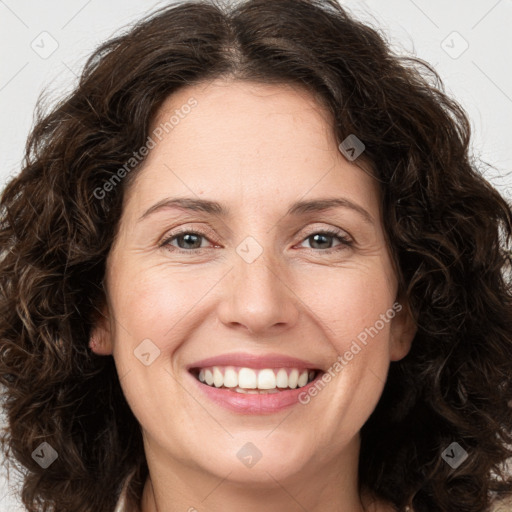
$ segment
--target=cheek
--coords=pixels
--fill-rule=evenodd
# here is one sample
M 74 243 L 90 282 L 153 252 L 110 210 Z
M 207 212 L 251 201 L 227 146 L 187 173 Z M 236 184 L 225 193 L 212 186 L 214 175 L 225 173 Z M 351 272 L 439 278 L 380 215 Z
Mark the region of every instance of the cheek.
M 316 303 L 314 310 L 333 352 L 332 361 L 329 372 L 333 377 L 331 383 L 335 389 L 334 393 L 337 412 L 350 409 L 354 422 L 352 426 L 356 429 L 365 421 L 378 400 L 385 382 L 390 361 L 389 350 L 391 324 L 396 313 L 394 309 L 395 291 L 390 285 L 390 281 L 384 268 L 377 266 L 371 267 L 363 267 L 339 270 L 335 278 L 320 280 L 322 293 L 313 298 Z
M 158 266 L 147 269 L 139 269 L 136 273 L 121 275 L 118 280 L 124 279 L 127 284 L 119 288 L 117 295 L 113 299 L 116 306 L 116 317 L 123 328 L 120 335 L 123 339 L 127 334 L 132 338 L 136 345 L 144 339 L 149 338 L 158 346 L 161 351 L 169 351 L 182 334 L 185 326 L 190 329 L 189 321 L 190 313 L 196 309 L 201 299 L 212 286 L 209 279 L 190 276 L 186 273 Z
M 160 265 L 149 268 L 137 268 L 137 271 L 131 271 L 131 267 L 119 265 L 116 270 L 115 280 L 112 281 L 111 294 L 112 302 L 115 306 L 114 315 L 116 323 L 114 341 L 114 358 L 123 391 L 133 413 L 142 425 L 159 425 L 163 421 L 160 415 L 162 403 L 173 404 L 176 398 L 172 391 L 176 385 L 169 372 L 173 370 L 170 366 L 171 356 L 189 336 L 191 329 L 191 320 L 201 298 L 211 286 L 206 279 L 190 279 L 174 269 L 164 268 Z
M 322 410 L 322 417 L 314 420 L 319 430 L 324 425 L 329 425 L 335 434 L 329 440 L 325 453 L 343 449 L 346 441 L 356 435 L 368 419 L 378 402 L 384 387 L 389 366 L 389 349 L 390 327 L 395 314 L 393 307 L 395 297 L 385 273 L 376 266 L 374 271 L 362 267 L 350 269 L 346 268 L 337 272 L 336 279 L 325 279 L 319 282 L 322 286 L 322 294 L 318 293 L 312 299 L 315 303 L 314 311 L 325 337 L 331 348 L 331 363 L 324 376 L 324 383 L 317 385 L 316 390 L 308 396 L 303 396 L 303 403 L 311 401 L 318 410 Z
M 377 266 L 373 267 L 364 267 L 339 269 L 335 274 L 320 276 L 315 281 L 314 293 L 304 291 L 309 301 L 308 305 L 314 310 L 322 324 L 328 337 L 339 353 L 346 350 L 350 344 L 351 340 L 364 339 L 364 333 L 377 323 L 377 327 L 380 337 L 389 335 L 389 321 L 382 324 L 381 315 L 386 316 L 386 312 L 394 305 L 394 290 L 390 287 L 390 283 L 385 272 Z

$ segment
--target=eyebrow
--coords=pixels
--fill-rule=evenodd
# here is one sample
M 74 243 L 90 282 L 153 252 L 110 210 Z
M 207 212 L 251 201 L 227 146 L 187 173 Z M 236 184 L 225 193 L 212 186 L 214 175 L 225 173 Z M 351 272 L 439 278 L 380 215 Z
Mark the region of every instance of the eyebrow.
M 364 221 L 370 224 L 375 224 L 372 216 L 361 206 L 345 198 L 323 198 L 306 201 L 300 201 L 293 203 L 286 213 L 286 216 L 298 216 L 307 214 L 313 212 L 322 212 L 337 208 L 345 208 L 354 211 L 360 215 Z M 175 208 L 190 211 L 198 211 L 222 217 L 226 217 L 230 215 L 230 210 L 219 203 L 211 200 L 191 198 L 167 198 L 158 202 L 145 211 L 138 220 L 138 222 L 158 211 L 165 209 L 170 209 Z

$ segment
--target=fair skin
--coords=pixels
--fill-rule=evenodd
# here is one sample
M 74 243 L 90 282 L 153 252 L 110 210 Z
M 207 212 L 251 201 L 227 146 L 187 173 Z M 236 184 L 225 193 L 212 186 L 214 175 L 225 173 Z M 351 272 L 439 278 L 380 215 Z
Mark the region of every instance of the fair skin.
M 219 81 L 182 89 L 167 99 L 160 109 L 152 129 L 164 122 L 193 96 L 199 104 L 153 147 L 126 196 L 117 237 L 108 258 L 106 278 L 107 301 L 103 317 L 95 327 L 95 353 L 114 357 L 123 392 L 142 429 L 149 474 L 141 504 L 141 512 L 207 511 L 211 512 L 260 511 L 272 512 L 295 511 L 388 512 L 389 506 L 357 490 L 357 472 L 360 443 L 359 432 L 380 399 L 390 363 L 407 356 L 415 331 L 405 305 L 308 404 L 297 403 L 272 413 L 248 414 L 221 406 L 199 390 L 201 385 L 186 366 L 205 358 L 238 352 L 259 356 L 271 353 L 308 360 L 325 373 L 361 333 L 397 302 L 398 284 L 384 236 L 377 182 L 339 152 L 328 115 L 307 92 L 292 86 Z M 217 201 L 230 211 L 227 216 L 164 207 L 139 219 L 151 206 L 171 196 Z M 348 206 L 287 216 L 291 203 L 322 198 L 342 198 L 366 211 L 367 217 Z M 161 351 L 150 365 L 142 364 L 133 351 L 147 338 Z M 264 251 L 250 264 L 235 250 L 250 235 Z M 242 464 L 237 452 L 250 441 L 263 456 L 252 468 Z M 349 245 L 332 234 L 314 245 L 313 235 L 336 228 L 353 243 Z M 161 246 L 178 228 L 205 235 L 187 242 L 180 236 Z

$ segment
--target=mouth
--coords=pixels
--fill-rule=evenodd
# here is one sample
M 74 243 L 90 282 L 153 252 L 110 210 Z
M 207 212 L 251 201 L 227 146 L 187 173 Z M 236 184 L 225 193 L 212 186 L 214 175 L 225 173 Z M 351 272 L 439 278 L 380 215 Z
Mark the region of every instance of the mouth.
M 197 386 L 200 392 L 214 404 L 239 414 L 273 414 L 295 405 L 304 404 L 301 398 L 325 373 L 316 363 L 278 354 L 257 355 L 246 353 L 231 353 L 198 361 L 188 366 L 187 370 L 192 386 Z
M 219 389 L 225 389 L 233 392 L 245 394 L 272 394 L 305 387 L 317 377 L 321 371 L 317 369 L 307 369 L 283 367 L 279 368 L 255 368 L 235 366 L 209 366 L 211 367 L 192 368 L 188 371 L 200 382 L 208 386 Z

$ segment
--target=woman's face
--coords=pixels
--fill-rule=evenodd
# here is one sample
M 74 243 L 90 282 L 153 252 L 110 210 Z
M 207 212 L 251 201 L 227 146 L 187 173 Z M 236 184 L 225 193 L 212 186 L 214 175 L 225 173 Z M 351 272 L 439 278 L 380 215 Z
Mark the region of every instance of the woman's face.
M 150 154 L 126 196 L 119 232 L 107 261 L 105 319 L 97 325 L 98 354 L 113 354 L 124 394 L 143 431 L 149 467 L 172 468 L 243 482 L 268 482 L 269 474 L 278 481 L 335 470 L 344 471 L 340 461 L 357 460 L 359 431 L 380 399 L 390 362 L 406 356 L 414 331 L 397 294 L 397 281 L 385 241 L 376 182 L 339 152 L 328 115 L 308 93 L 289 86 L 219 81 L 183 89 L 165 101 L 154 123 Z M 316 201 L 337 199 L 338 204 L 318 210 Z M 223 385 L 248 389 L 255 385 L 267 390 L 244 393 Z M 300 389 L 290 387 L 302 385 L 312 370 L 316 380 Z M 203 379 L 216 378 L 212 386 L 199 381 L 199 370 Z M 171 204 L 174 199 L 189 199 L 189 204 Z

